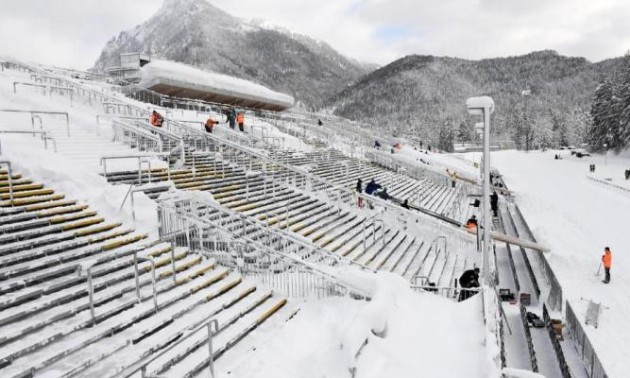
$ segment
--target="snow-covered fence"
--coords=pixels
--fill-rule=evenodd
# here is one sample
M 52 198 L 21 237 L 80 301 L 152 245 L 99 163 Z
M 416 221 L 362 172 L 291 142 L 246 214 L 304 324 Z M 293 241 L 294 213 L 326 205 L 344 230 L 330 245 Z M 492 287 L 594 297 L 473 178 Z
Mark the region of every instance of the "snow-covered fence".
M 563 378 L 571 378 L 571 373 L 563 351 L 559 341 L 555 330 L 553 327 L 549 313 L 545 304 L 543 304 L 543 319 L 556 355 Z
M 446 186 L 450 185 L 451 179 L 446 175 L 418 165 L 414 165 L 394 158 L 384 153 L 376 151 L 370 151 L 365 154 L 367 159 L 373 163 L 387 168 L 396 171 L 404 168 L 408 176 L 420 180 L 425 179 L 439 185 Z
M 547 302 L 551 309 L 555 311 L 561 311 L 563 303 L 563 293 L 562 288 L 544 253 L 538 253 L 537 255 L 543 268 L 543 271 L 550 285 L 550 290 Z M 516 219 L 513 221 L 520 223 L 526 231 L 530 240 L 536 243 L 536 240 L 532 232 L 524 218 L 518 206 L 514 204 L 514 208 L 516 211 Z
M 541 292 L 540 287 L 529 258 L 526 251 L 523 247 L 519 246 L 519 248 L 528 271 L 529 276 L 534 288 L 537 297 L 540 297 Z M 508 210 L 508 218 L 517 237 L 523 238 L 522 232 L 518 228 L 511 211 Z M 522 218 L 520 224 L 527 225 Z M 517 279 L 515 270 L 513 272 L 516 281 Z M 530 235 L 531 235 L 531 231 L 527 231 Z
M 604 179 L 597 178 L 592 175 L 587 175 L 586 177 L 590 180 L 604 185 L 609 186 L 627 193 L 630 192 L 630 188 L 615 184 Z
M 71 107 L 73 102 L 74 96 L 74 89 L 60 86 L 40 84 L 36 84 L 24 82 L 15 81 L 13 84 L 14 93 L 17 93 L 17 89 L 18 85 L 28 87 L 32 87 L 39 88 L 43 89 L 43 93 L 45 96 L 47 89 L 51 98 L 53 94 L 57 93 L 62 96 L 69 97 Z
M 112 123 L 113 136 L 112 141 L 118 142 L 126 145 L 132 148 L 136 148 L 140 151 L 153 152 L 161 152 L 161 139 L 156 135 L 139 129 L 130 125 L 114 120 Z
M 585 365 L 587 374 L 589 378 L 608 378 L 603 366 L 592 345 L 582 325 L 569 302 L 567 300 L 566 305 L 566 313 L 565 318 L 567 327 L 566 327 L 576 346 L 577 351 Z
M 36 120 L 38 121 L 40 130 L 44 129 L 43 117 L 45 116 L 56 117 L 63 116 L 65 121 L 66 131 L 67 135 L 70 136 L 70 127 L 69 116 L 67 112 L 50 111 L 42 110 L 29 110 L 7 109 L 0 109 L 0 113 L 6 113 L 27 114 L 30 116 L 31 126 L 33 130 L 36 129 Z
M 160 235 L 164 237 L 170 235 L 182 233 L 186 236 L 177 240 L 181 243 L 185 243 L 191 250 L 206 254 L 209 258 L 214 258 L 223 265 L 237 269 L 242 275 L 259 281 L 290 297 L 302 297 L 313 295 L 320 297 L 352 294 L 362 297 L 367 297 L 362 289 L 350 286 L 337 279 L 334 273 L 328 270 L 326 266 L 340 266 L 352 263 L 291 233 L 272 227 L 265 223 L 228 209 L 216 204 L 212 198 L 190 192 L 179 192 L 162 196 L 158 205 L 158 214 L 160 221 Z M 305 259 L 314 260 L 324 265 L 311 263 Z
M 525 333 L 530 360 L 532 371 L 537 372 L 539 371 L 538 366 L 535 349 L 534 348 L 533 341 L 528 323 L 527 316 L 527 312 L 525 307 L 522 302 L 519 304 L 520 310 L 521 318 Z
M 45 149 L 48 149 L 48 141 L 51 141 L 53 144 L 53 149 L 56 154 L 57 150 L 57 144 L 55 139 L 49 135 L 48 131 L 41 131 L 19 130 L 0 130 L 0 134 L 23 134 L 35 136 L 35 135 L 39 135 L 44 144 Z M 2 153 L 1 142 L 0 143 L 0 154 Z

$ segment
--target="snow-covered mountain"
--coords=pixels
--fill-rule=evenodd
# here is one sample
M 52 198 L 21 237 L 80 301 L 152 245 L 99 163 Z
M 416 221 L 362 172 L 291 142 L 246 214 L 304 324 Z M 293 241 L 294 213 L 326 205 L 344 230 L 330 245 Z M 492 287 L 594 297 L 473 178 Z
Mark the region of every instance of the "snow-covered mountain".
M 320 107 L 326 99 L 337 93 L 373 68 L 344 57 L 325 43 L 275 28 L 265 27 L 259 23 L 245 22 L 211 5 L 205 0 L 165 0 L 160 10 L 147 21 L 131 30 L 123 32 L 108 42 L 95 64 L 95 69 L 100 70 L 119 65 L 119 53 L 140 51 L 157 57 L 189 64 L 224 74 L 255 81 L 276 90 L 290 94 L 308 107 Z
M 449 120 L 450 125 L 455 128 L 468 117 L 464 103 L 468 97 L 483 94 L 493 96 L 497 106 L 495 117 L 496 132 L 514 140 L 519 139 L 515 136 L 517 123 L 532 122 L 536 130 L 534 138 L 544 138 L 552 130 L 554 118 L 563 120 L 572 134 L 578 134 L 586 112 L 590 110 L 591 99 L 601 76 L 612 75 L 621 64 L 621 58 L 595 63 L 579 57 L 566 57 L 547 50 L 520 56 L 473 61 L 455 58 L 413 55 L 402 58 L 365 76 L 331 100 L 328 105 L 339 115 L 395 128 L 401 133 L 412 131 L 422 137 L 437 141 L 440 128 Z M 578 135 L 572 135 L 570 143 L 577 143 Z M 523 92 L 528 89 L 530 94 L 524 97 Z M 523 118 L 526 113 L 526 119 L 519 121 L 518 117 Z

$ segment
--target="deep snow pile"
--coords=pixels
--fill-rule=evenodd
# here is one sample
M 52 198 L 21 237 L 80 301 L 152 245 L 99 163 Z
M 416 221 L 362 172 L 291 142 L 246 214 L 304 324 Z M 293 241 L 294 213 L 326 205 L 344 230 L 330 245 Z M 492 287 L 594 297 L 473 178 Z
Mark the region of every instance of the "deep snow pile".
M 340 278 L 366 289 L 372 294 L 372 301 L 358 301 L 347 298 L 330 298 L 323 300 L 307 300 L 295 317 L 270 337 L 268 342 L 241 359 L 230 375 L 234 377 L 313 378 L 350 376 L 350 368 L 356 368 L 356 378 L 377 377 L 473 377 L 484 378 L 498 376 L 491 358 L 484 345 L 484 327 L 479 296 L 463 303 L 456 303 L 435 295 L 414 293 L 402 278 L 391 273 L 365 274 L 348 269 Z M 367 337 L 368 342 L 355 361 L 355 355 Z
M 630 159 L 626 156 L 614 157 L 609 154 L 607 167 L 603 155 L 579 159 L 564 151 L 528 152 L 505 151 L 492 153 L 492 165 L 500 170 L 509 188 L 516 191 L 516 201 L 539 242 L 549 245 L 551 249 L 548 259 L 563 288 L 565 298 L 570 301 L 579 319 L 584 320 L 588 300 L 602 303 L 603 307 L 598 328 L 586 326 L 586 331 L 610 377 L 625 377 L 630 367 L 630 329 L 627 325 L 630 318 L 630 259 L 627 252 L 630 247 L 630 233 L 628 227 L 630 208 L 630 194 L 623 190 L 588 179 L 590 163 L 596 163 L 596 174 L 601 178 L 611 177 L 622 178 L 625 169 L 630 168 Z M 596 276 L 605 245 L 610 247 L 613 253 L 612 281 L 609 285 L 602 284 L 603 272 Z M 564 155 L 562 160 L 553 159 L 556 153 Z

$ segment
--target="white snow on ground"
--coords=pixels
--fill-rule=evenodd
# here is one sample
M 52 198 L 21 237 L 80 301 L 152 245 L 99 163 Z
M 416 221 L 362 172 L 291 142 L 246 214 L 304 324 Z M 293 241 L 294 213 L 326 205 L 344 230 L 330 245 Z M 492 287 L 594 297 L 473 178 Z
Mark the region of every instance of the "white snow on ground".
M 376 274 L 362 274 L 358 277 L 353 273 L 342 278 L 360 285 L 372 293 L 372 301 L 358 301 L 347 298 L 330 298 L 322 300 L 307 300 L 295 317 L 270 338 L 268 342 L 251 353 L 232 373 L 233 377 L 315 378 L 350 376 L 349 369 L 356 367 L 356 378 L 395 377 L 399 378 L 424 376 L 433 378 L 470 377 L 494 377 L 499 375 L 484 346 L 484 329 L 480 297 L 461 303 L 456 303 L 432 294 L 419 294 L 411 291 L 406 281 L 394 274 L 380 272 Z M 354 357 L 358 349 L 367 338 L 368 342 L 356 361 Z
M 569 300 L 576 311 L 576 315 L 583 321 L 588 300 L 599 302 L 605 307 L 600 316 L 599 327 L 585 326 L 586 331 L 609 377 L 626 377 L 630 368 L 630 328 L 628 324 L 630 317 L 630 259 L 627 252 L 630 247 L 630 233 L 628 229 L 630 209 L 630 193 L 589 179 L 589 164 L 596 163 L 596 176 L 602 178 L 611 177 L 620 185 L 627 184 L 623 179 L 624 170 L 630 168 L 630 159 L 626 156 L 616 157 L 609 153 L 607 166 L 603 155 L 580 159 L 572 156 L 566 151 L 530 152 L 505 151 L 492 153 L 492 165 L 502 173 L 509 188 L 516 191 L 516 201 L 538 240 L 552 247 L 548 259 L 562 285 L 565 298 Z M 602 284 L 603 270 L 596 276 L 605 245 L 610 247 L 613 253 L 612 279 L 609 285 Z M 553 160 L 556 153 L 563 154 L 563 160 Z
M 185 64 L 161 60 L 152 60 L 150 64 L 145 65 L 141 70 L 142 79 L 140 85 L 149 88 L 157 83 L 168 82 L 182 85 L 188 88 L 216 91 L 226 94 L 236 95 L 243 98 L 264 100 L 281 105 L 289 107 L 293 106 L 295 101 L 291 96 L 281 93 L 273 91 L 261 85 L 249 81 L 207 71 L 201 70 Z

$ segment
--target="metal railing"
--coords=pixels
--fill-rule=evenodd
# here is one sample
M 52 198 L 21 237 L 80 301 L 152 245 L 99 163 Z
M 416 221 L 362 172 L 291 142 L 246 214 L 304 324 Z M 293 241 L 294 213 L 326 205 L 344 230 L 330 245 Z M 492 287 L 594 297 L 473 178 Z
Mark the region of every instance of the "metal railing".
M 523 247 L 519 246 L 519 248 L 526 266 L 530 279 L 533 285 L 536 296 L 538 298 L 540 297 L 541 291 L 540 287 L 532 266 L 528 255 L 526 251 Z M 522 237 L 518 229 L 512 213 L 509 208 L 511 204 L 508 204 L 508 218 L 513 229 L 516 237 Z
M 69 116 L 67 112 L 48 111 L 34 110 L 29 110 L 7 109 L 0 109 L 0 112 L 15 113 L 26 113 L 30 114 L 31 118 L 31 123 L 33 130 L 35 127 L 35 120 L 38 119 L 40 124 L 40 129 L 43 129 L 43 123 L 41 117 L 43 115 L 61 115 L 65 117 L 66 122 L 67 136 L 70 136 L 70 131 Z
M 136 193 L 145 193 L 148 189 L 155 190 L 169 190 L 173 188 L 173 185 L 169 183 L 169 184 L 153 186 L 149 187 L 131 184 L 123 200 L 119 209 L 121 212 L 128 198 L 130 199 L 130 203 L 132 214 L 132 218 L 135 224 L 136 221 L 135 202 L 134 198 Z
M 543 268 L 543 271 L 550 285 L 550 290 L 547 302 L 550 307 L 553 311 L 561 311 L 563 303 L 563 291 L 558 279 L 557 278 L 548 261 L 547 257 L 542 253 L 536 253 Z M 523 216 L 518 206 L 514 204 L 514 208 L 516 211 L 516 215 L 528 234 L 528 236 L 533 242 L 537 242 L 535 238 Z
M 208 367 L 211 378 L 215 378 L 214 366 L 214 362 L 213 337 L 220 331 L 218 319 L 206 318 L 205 319 L 190 326 L 182 333 L 179 336 L 174 342 L 164 349 L 156 353 L 151 354 L 150 356 L 137 363 L 130 366 L 120 372 L 116 373 L 114 377 L 126 378 L 131 377 L 140 372 L 141 374 L 141 378 L 159 378 L 148 376 L 146 370 L 148 365 L 155 361 L 198 333 L 202 331 L 207 330 L 208 335 L 207 342 L 209 352 L 208 361 Z
M 53 93 L 56 91 L 60 93 L 63 97 L 63 93 L 67 93 L 70 100 L 70 105 L 72 106 L 74 94 L 74 89 L 60 86 L 40 84 L 36 84 L 24 82 L 20 82 L 16 81 L 17 82 L 13 82 L 13 86 L 14 94 L 17 94 L 17 85 L 35 87 L 44 89 L 44 96 L 47 88 L 49 93 L 52 98 Z
M 141 151 L 153 151 L 163 153 L 168 152 L 170 156 L 174 156 L 178 155 L 182 162 L 185 158 L 185 145 L 183 139 L 172 134 L 164 131 L 157 127 L 141 122 L 133 121 L 129 123 L 116 120 L 112 120 L 112 125 L 114 132 L 114 140 L 121 142 L 133 148 L 137 148 Z
M 567 329 L 576 346 L 576 349 L 584 364 L 589 378 L 608 378 L 603 366 L 582 325 L 569 302 L 567 300 L 566 305 L 566 315 L 565 317 Z
M 315 294 L 319 297 L 352 294 L 366 298 L 368 294 L 361 289 L 340 281 L 333 272 L 326 269 L 325 265 L 333 266 L 350 265 L 349 261 L 287 232 L 223 207 L 192 192 L 179 191 L 162 197 L 158 204 L 158 210 L 160 222 L 160 235 L 186 234 L 184 238 L 179 238 L 178 242 L 187 244 L 192 251 L 198 251 L 216 260 L 222 265 L 238 269 L 241 275 L 255 279 L 290 297 L 302 297 Z M 312 263 L 306 259 L 317 261 Z
M 57 152 L 57 145 L 56 141 L 53 137 L 49 136 L 47 131 L 22 130 L 0 130 L 0 134 L 27 134 L 35 136 L 36 135 L 40 135 L 42 140 L 44 144 L 45 149 L 48 149 L 48 141 L 51 141 L 53 144 L 53 149 L 56 154 Z M 2 147 L 0 141 L 0 155 L 2 152 Z
M 524 328 L 526 339 L 531 366 L 534 373 L 539 371 L 537 359 L 530 330 L 528 323 L 527 316 L 527 312 L 525 307 L 521 302 L 519 305 L 520 308 L 521 320 Z
M 480 292 L 482 290 L 479 288 L 466 288 L 451 286 L 432 286 L 424 284 L 413 284 L 409 286 L 412 290 L 417 291 L 439 293 L 439 295 L 443 296 L 450 299 L 454 301 L 458 301 L 458 293 L 463 292 L 468 293 L 467 299 L 471 296 Z
M 564 355 L 564 353 L 556 332 L 553 327 L 550 315 L 545 304 L 543 304 L 543 319 L 556 355 L 557 360 L 560 368 L 561 373 L 563 378 L 570 378 L 572 377 L 569 366 Z
M 147 164 L 149 168 L 147 172 L 149 178 L 149 182 L 152 182 L 151 178 L 152 171 L 149 159 L 152 158 L 162 158 L 169 157 L 171 153 L 152 153 L 148 154 L 119 155 L 102 156 L 100 160 L 100 164 L 103 168 L 103 172 L 102 175 L 107 178 L 108 176 L 107 166 L 107 162 L 111 160 L 136 160 L 138 164 L 138 180 L 137 185 L 142 183 L 143 172 L 142 165 Z M 169 181 L 171 177 L 170 165 L 167 164 L 166 171 L 167 169 L 167 177 Z
M 145 131 L 124 123 L 116 121 L 112 121 L 113 136 L 112 141 L 121 143 L 132 148 L 136 148 L 140 151 L 164 152 L 162 146 L 162 139 L 156 134 Z

